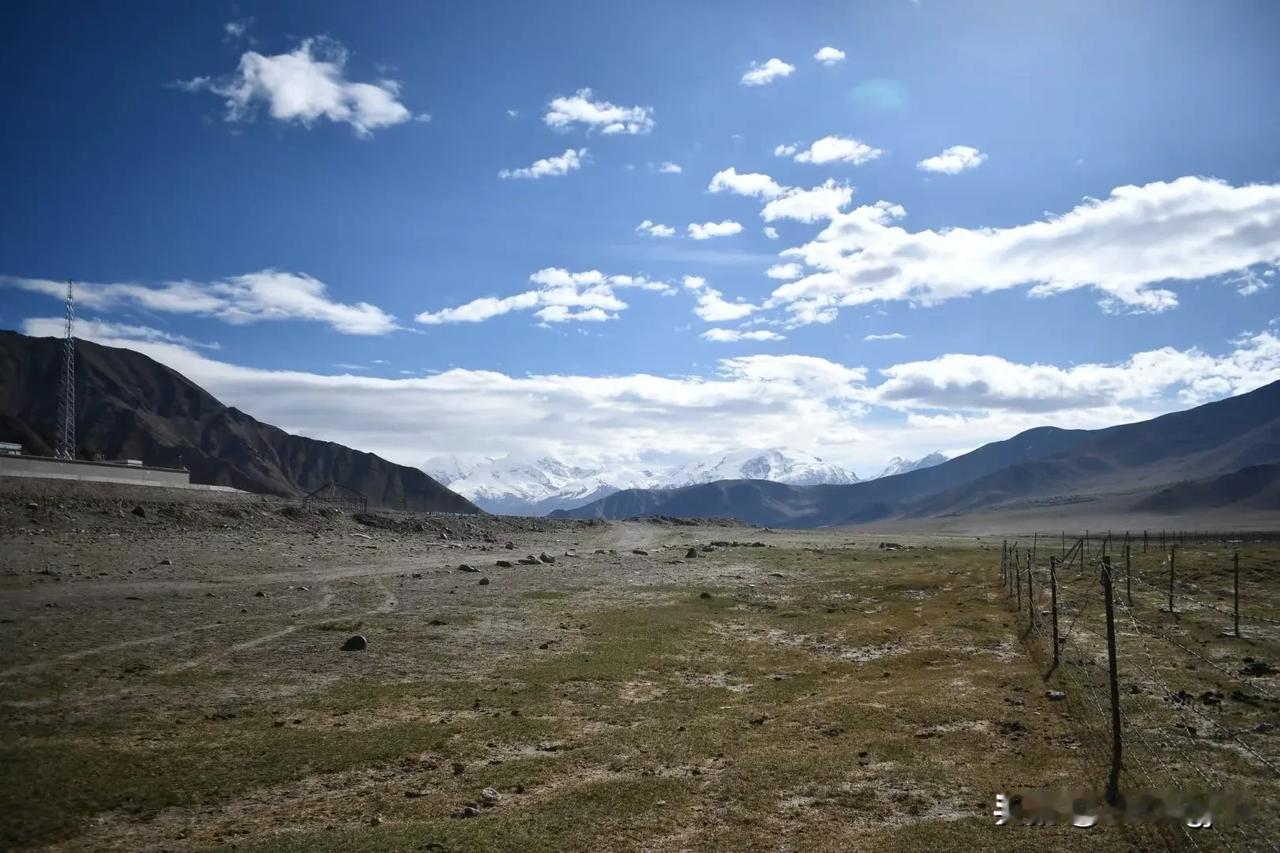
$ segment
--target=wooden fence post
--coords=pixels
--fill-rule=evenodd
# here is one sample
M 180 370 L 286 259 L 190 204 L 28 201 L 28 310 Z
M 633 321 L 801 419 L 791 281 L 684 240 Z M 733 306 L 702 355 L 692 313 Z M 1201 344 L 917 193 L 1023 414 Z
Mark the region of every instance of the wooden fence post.
M 1016 560 L 1013 567 L 1016 583 L 1017 603 L 1015 612 L 1019 612 L 1021 608 L 1022 597 L 1021 593 L 1022 591 L 1021 574 L 1017 567 Z
M 1028 602 L 1029 630 L 1034 627 L 1035 621 L 1033 586 L 1033 562 L 1029 555 L 1027 566 L 1027 582 Z
M 1169 574 L 1168 597 L 1168 607 L 1170 614 L 1174 614 L 1174 591 L 1176 544 L 1170 547 L 1169 556 Z
M 1233 565 L 1234 607 L 1233 616 L 1234 628 L 1234 636 L 1240 639 L 1239 614 L 1239 553 L 1237 551 L 1233 553 Z
M 1131 568 L 1131 556 L 1130 547 L 1126 544 L 1125 549 L 1126 583 L 1126 592 L 1127 604 L 1130 610 L 1132 610 L 1132 604 L 1131 581 L 1132 577 Z
M 1110 558 L 1104 556 L 1101 576 L 1103 585 L 1108 655 L 1112 741 L 1111 767 L 1106 792 L 1106 802 L 1113 807 L 1117 804 L 1119 797 L 1119 778 L 1122 755 L 1122 744 L 1120 726 L 1120 714 L 1116 643 L 1114 620 L 1112 581 Z
M 1058 607 L 1057 600 L 1056 565 L 1056 559 L 1051 555 L 1050 560 L 1051 611 L 1053 652 L 1053 667 L 1057 667 L 1059 663 Z

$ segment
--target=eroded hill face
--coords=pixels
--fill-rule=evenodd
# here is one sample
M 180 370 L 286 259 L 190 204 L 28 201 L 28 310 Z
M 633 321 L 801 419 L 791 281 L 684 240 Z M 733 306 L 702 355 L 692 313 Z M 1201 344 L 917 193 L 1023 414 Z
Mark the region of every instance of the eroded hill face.
M 248 491 L 297 497 L 333 481 L 364 494 L 371 504 L 420 511 L 475 513 L 478 508 L 421 472 L 345 446 L 290 434 L 227 406 L 182 375 L 138 353 L 77 340 L 77 436 L 81 455 L 141 459 L 148 464 L 189 468 L 193 482 L 230 486 Z M 0 331 L 0 440 L 18 441 L 35 453 L 49 453 L 55 416 L 62 341 Z

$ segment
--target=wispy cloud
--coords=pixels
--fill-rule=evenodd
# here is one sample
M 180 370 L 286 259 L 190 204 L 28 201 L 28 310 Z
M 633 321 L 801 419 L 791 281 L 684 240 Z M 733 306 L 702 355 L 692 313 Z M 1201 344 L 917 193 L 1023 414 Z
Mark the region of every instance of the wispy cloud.
M 498 176 L 503 179 L 538 179 L 551 176 L 561 176 L 580 169 L 587 156 L 587 148 L 575 149 L 569 148 L 561 155 L 540 159 L 527 167 L 512 169 L 503 169 L 499 171 Z
M 545 124 L 552 129 L 568 130 L 575 125 L 581 125 L 590 130 L 597 130 L 606 135 L 637 135 L 650 133 L 655 125 L 652 108 L 640 106 L 624 107 L 602 100 L 596 100 L 591 88 L 581 88 L 572 96 L 560 96 L 549 102 L 544 117 Z
M 665 283 L 627 275 L 606 275 L 596 270 L 574 272 L 555 267 L 539 270 L 530 276 L 530 282 L 537 287 L 506 297 L 481 297 L 456 307 L 419 313 L 414 319 L 420 324 L 433 325 L 481 322 L 516 311 L 534 310 L 536 318 L 543 323 L 584 322 L 599 322 L 617 319 L 618 313 L 629 306 L 617 295 L 619 290 L 634 289 L 664 293 L 672 292 L 673 288 Z

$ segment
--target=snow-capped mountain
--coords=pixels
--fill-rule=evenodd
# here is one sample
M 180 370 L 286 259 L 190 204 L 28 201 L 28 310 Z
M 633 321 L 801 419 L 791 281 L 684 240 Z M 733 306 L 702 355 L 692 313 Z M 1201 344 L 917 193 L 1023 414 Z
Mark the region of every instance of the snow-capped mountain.
M 859 478 L 854 473 L 802 451 L 782 449 L 748 450 L 730 452 L 714 463 L 693 463 L 674 470 L 667 479 L 667 487 L 675 487 L 732 479 L 759 479 L 795 485 L 846 484 L 858 482 Z
M 908 460 L 901 457 L 893 457 L 885 469 L 872 479 L 876 479 L 907 473 L 913 471 L 931 467 L 948 461 L 948 457 L 938 452 L 934 452 L 917 460 Z
M 541 516 L 557 509 L 572 509 L 626 488 L 672 488 L 727 479 L 763 479 L 797 485 L 858 483 L 856 474 L 803 451 L 777 449 L 735 451 L 712 461 L 665 467 L 623 463 L 589 466 L 571 465 L 549 456 L 529 461 L 508 458 L 498 459 L 487 458 L 468 463 L 455 457 L 437 457 L 423 466 L 429 475 L 489 512 Z

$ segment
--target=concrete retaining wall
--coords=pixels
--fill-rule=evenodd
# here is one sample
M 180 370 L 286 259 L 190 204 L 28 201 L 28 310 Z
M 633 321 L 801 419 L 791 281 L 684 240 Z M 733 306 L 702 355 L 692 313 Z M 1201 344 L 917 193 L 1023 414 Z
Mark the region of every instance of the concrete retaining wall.
M 7 476 L 166 486 L 186 487 L 190 485 L 189 472 L 185 470 L 82 461 L 67 461 L 44 457 L 0 455 L 0 476 Z

